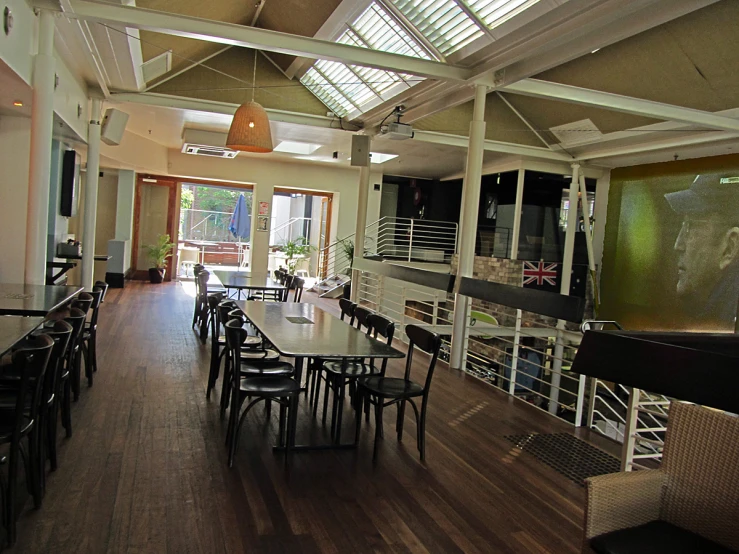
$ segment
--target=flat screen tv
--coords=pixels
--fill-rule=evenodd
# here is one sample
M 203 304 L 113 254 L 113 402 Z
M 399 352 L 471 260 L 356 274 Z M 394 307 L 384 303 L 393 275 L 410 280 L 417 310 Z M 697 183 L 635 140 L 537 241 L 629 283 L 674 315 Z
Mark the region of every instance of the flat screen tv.
M 61 176 L 60 205 L 60 215 L 67 217 L 72 217 L 77 215 L 79 196 L 79 182 L 81 158 L 79 154 L 73 150 L 64 151 Z

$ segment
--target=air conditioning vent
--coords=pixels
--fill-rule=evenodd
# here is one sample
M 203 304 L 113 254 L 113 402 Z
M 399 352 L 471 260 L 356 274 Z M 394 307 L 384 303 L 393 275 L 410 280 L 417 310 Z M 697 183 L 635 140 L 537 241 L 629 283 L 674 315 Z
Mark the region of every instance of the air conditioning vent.
M 575 146 L 595 142 L 599 140 L 603 135 L 596 125 L 590 119 L 586 119 L 550 128 L 550 130 L 563 146 Z
M 182 150 L 183 153 L 194 155 L 199 155 L 232 159 L 235 158 L 239 151 L 237 151 L 222 147 L 210 146 L 185 143 Z

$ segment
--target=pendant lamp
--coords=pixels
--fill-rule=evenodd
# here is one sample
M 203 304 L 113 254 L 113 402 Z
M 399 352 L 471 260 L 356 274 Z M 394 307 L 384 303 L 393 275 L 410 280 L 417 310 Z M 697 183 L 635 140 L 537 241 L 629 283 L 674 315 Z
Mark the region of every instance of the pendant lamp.
M 252 99 L 239 107 L 235 113 L 228 134 L 226 146 L 232 150 L 260 153 L 268 153 L 273 151 L 273 146 L 270 125 L 267 113 L 261 105 L 253 100 L 256 87 L 256 73 L 257 53 L 255 49 L 253 81 L 252 86 Z

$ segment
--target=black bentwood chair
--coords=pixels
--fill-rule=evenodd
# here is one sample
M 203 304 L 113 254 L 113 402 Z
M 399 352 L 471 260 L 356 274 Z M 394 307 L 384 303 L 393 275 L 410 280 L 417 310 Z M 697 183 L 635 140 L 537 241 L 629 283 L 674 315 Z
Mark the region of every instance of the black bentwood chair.
M 238 440 L 238 434 L 251 408 L 259 402 L 264 400 L 268 402 L 275 401 L 280 405 L 279 430 L 279 444 L 285 447 L 285 464 L 287 465 L 291 447 L 294 441 L 297 413 L 298 398 L 300 390 L 299 384 L 291 377 L 294 373 L 294 368 L 285 362 L 266 362 L 256 363 L 252 360 L 241 360 L 243 342 L 249 336 L 237 318 L 226 323 L 226 339 L 234 369 L 239 367 L 240 371 L 232 371 L 230 379 L 231 406 L 230 410 L 227 435 L 227 442 L 229 449 L 229 467 L 232 467 Z M 245 409 L 241 411 L 245 400 L 250 400 Z M 285 437 L 285 421 L 287 415 L 287 437 Z
M 38 467 L 39 461 L 38 449 L 39 443 L 38 436 L 40 432 L 38 418 L 43 399 L 44 377 L 55 341 L 51 337 L 43 335 L 27 337 L 12 355 L 13 372 L 19 376 L 18 388 L 12 392 L 14 396 L 14 408 L 0 411 L 0 445 L 9 444 L 7 483 L 3 483 L 4 505 L 4 512 L 8 543 L 12 546 L 16 541 L 17 536 L 16 525 L 17 490 L 19 457 L 22 457 L 25 464 L 27 484 L 36 508 L 40 507 L 42 498 Z M 23 438 L 28 438 L 28 452 L 23 447 Z
M 430 387 L 442 340 L 439 335 L 416 325 L 407 325 L 405 331 L 409 340 L 409 344 L 404 378 L 391 378 L 382 376 L 368 377 L 360 382 L 357 403 L 356 431 L 358 437 L 361 424 L 361 406 L 365 401 L 375 406 L 376 426 L 373 461 L 377 460 L 377 449 L 380 439 L 383 435 L 383 408 L 397 403 L 398 411 L 396 428 L 399 442 L 402 440 L 405 405 L 408 401 L 413 408 L 417 424 L 417 441 L 421 461 L 425 461 L 425 434 L 426 414 Z M 423 386 L 410 380 L 414 348 L 422 350 L 431 356 L 425 383 Z M 422 397 L 420 413 L 413 399 Z
M 88 293 L 93 299 L 90 307 L 91 311 L 91 316 L 89 320 L 85 322 L 80 342 L 81 351 L 85 359 L 85 374 L 90 388 L 93 384 L 93 372 L 97 372 L 96 341 L 98 314 L 100 305 L 105 291 L 95 286 L 93 291 Z

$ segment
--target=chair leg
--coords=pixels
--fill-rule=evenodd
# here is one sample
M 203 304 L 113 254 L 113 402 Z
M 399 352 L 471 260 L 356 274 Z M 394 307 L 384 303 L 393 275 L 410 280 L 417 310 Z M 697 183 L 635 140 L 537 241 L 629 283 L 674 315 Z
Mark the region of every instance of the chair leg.
M 29 493 L 32 495 L 35 509 L 40 509 L 42 502 L 42 498 L 39 479 L 40 474 L 39 465 L 39 457 L 38 428 L 34 427 L 28 435 L 28 441 L 29 445 L 28 449 L 26 478 L 28 482 Z
M 359 443 L 360 431 L 361 433 L 362 411 L 362 406 L 364 398 L 364 393 L 362 388 L 358 386 L 355 396 L 355 439 L 354 443 L 356 447 Z
M 313 417 L 315 418 L 317 416 L 317 412 L 320 394 L 322 378 L 322 372 L 321 368 L 317 368 L 315 372 L 315 381 L 313 394 L 312 407 Z
M 83 353 L 85 362 L 85 375 L 87 379 L 88 383 L 88 387 L 92 387 L 93 383 L 92 361 L 91 357 L 91 353 L 89 343 L 90 342 L 82 341 L 81 346 L 81 352 Z
M 6 507 L 5 505 L 7 535 L 8 545 L 13 546 L 17 539 L 16 514 L 16 503 L 19 445 L 15 444 L 11 444 L 11 450 L 9 458 L 8 475 L 8 481 L 7 494 L 5 499 Z
M 336 383 L 338 387 L 334 394 L 339 398 L 337 403 L 338 409 L 336 419 L 335 441 L 337 445 L 341 443 L 341 433 L 342 429 L 344 405 L 346 384 L 343 377 L 337 377 Z
M 285 467 L 289 467 L 289 462 L 291 455 L 291 450 L 294 445 L 296 432 L 299 392 L 290 397 L 288 416 L 288 421 L 287 438 L 285 446 Z
M 268 420 L 271 418 L 271 411 L 272 401 L 268 398 L 265 402 L 265 406 L 266 416 Z
M 67 438 L 71 438 L 72 434 L 71 409 L 71 397 L 72 399 L 71 382 L 72 377 L 70 374 L 64 382 L 64 393 L 62 401 L 62 408 L 61 412 L 62 416 L 62 423 L 65 428 Z
M 212 343 L 210 364 L 209 371 L 206 394 L 206 398 L 210 400 L 210 393 L 214 386 L 217 379 L 217 375 L 219 368 L 221 357 L 217 343 L 217 336 L 212 338 L 213 343 Z
M 283 447 L 285 446 L 285 421 L 287 409 L 287 405 L 281 402 L 279 410 L 279 417 L 278 440 L 278 444 Z
M 330 384 L 330 380 L 328 372 L 326 372 L 324 382 L 324 396 L 322 420 L 322 424 L 325 425 L 326 423 L 326 419 L 327 413 L 329 392 Z
M 92 362 L 93 373 L 97 372 L 98 366 L 97 367 L 96 346 L 96 330 L 90 332 L 91 333 L 89 342 Z
M 426 416 L 427 400 L 425 396 L 422 403 L 421 413 L 419 420 L 419 445 L 420 459 L 422 462 L 425 461 L 425 434 Z
M 383 400 L 379 396 L 376 400 L 375 409 L 375 420 L 376 428 L 374 445 L 373 456 L 373 462 L 376 462 L 377 458 L 377 454 L 379 442 L 382 437 L 383 415 Z
M 402 441 L 405 409 L 406 400 L 401 400 L 398 404 L 397 422 L 396 426 L 398 441 Z
M 50 470 L 55 472 L 58 467 L 56 444 L 57 427 L 57 423 L 59 415 L 59 404 L 58 400 L 61 390 L 55 394 L 55 398 L 50 411 L 50 416 L 47 423 L 47 436 L 48 458 L 50 462 Z
M 228 389 L 231 377 L 230 374 L 231 371 L 230 366 L 230 358 L 227 356 L 225 365 L 223 379 L 220 402 L 220 419 L 223 420 L 229 403 L 229 389 Z
M 74 361 L 72 371 L 70 377 L 72 380 L 72 384 L 73 398 L 76 403 L 79 399 L 80 394 L 81 378 L 81 348 L 76 350 L 74 357 Z

